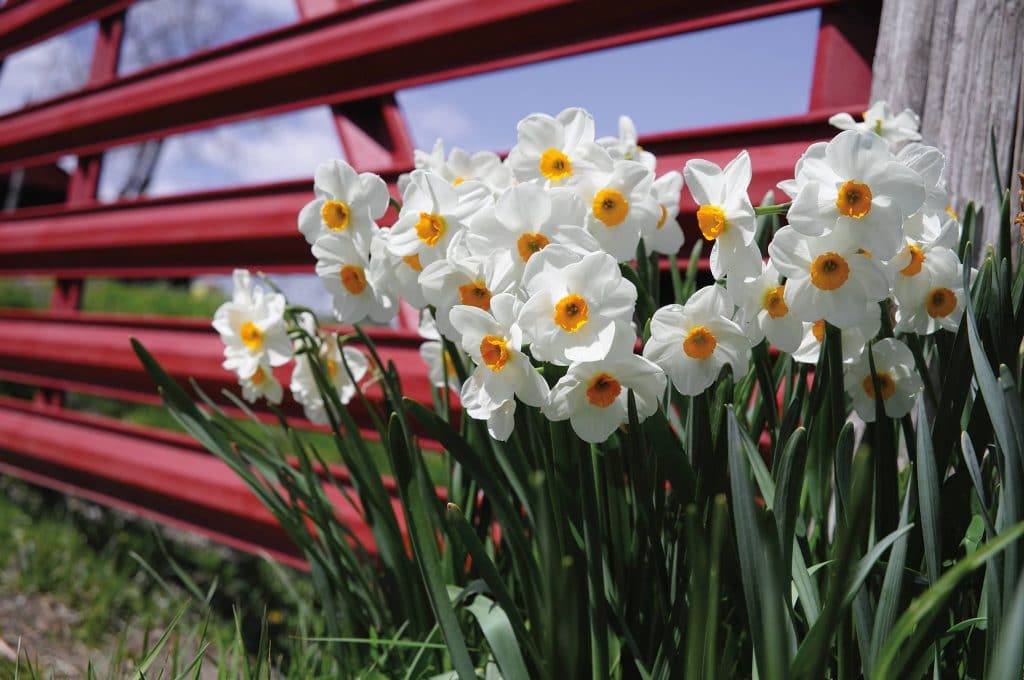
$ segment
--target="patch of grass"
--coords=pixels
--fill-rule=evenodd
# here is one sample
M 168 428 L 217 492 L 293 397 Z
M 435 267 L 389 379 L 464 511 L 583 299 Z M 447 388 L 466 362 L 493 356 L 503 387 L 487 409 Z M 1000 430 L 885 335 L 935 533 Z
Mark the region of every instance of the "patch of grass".
M 82 311 L 157 315 L 177 317 L 190 317 L 211 318 L 216 309 L 226 298 L 216 289 L 208 285 L 192 284 L 162 280 L 129 281 L 97 278 L 85 280 L 82 301 Z M 45 277 L 19 277 L 15 278 L 0 278 L 0 308 L 33 309 L 45 309 L 49 307 L 54 287 L 54 279 Z
M 210 286 L 194 285 L 164 281 L 126 281 L 111 279 L 88 279 L 85 284 L 82 302 L 82 310 L 136 314 L 151 314 L 169 316 L 211 318 L 218 307 L 225 301 L 225 297 L 218 291 Z
M 48 307 L 53 293 L 54 282 L 52 278 L 38 277 L 20 277 L 16 278 L 0 278 L 0 308 L 31 309 L 44 309 Z
M 126 678 L 187 602 L 188 611 L 177 625 L 162 661 L 165 677 L 174 677 L 206 647 L 207 665 L 218 665 L 218 677 L 251 677 L 258 674 L 244 670 L 262 646 L 274 650 L 274 665 L 283 670 L 292 667 L 317 668 L 316 649 L 300 649 L 296 639 L 318 633 L 307 622 L 311 589 L 307 575 L 185 535 L 156 528 L 151 523 L 7 478 L 0 475 L 0 600 L 53 604 L 40 610 L 64 612 L 66 626 L 33 626 L 38 634 L 24 638 L 20 677 L 63 677 L 53 659 L 76 668 L 84 678 L 88 661 L 105 670 L 99 677 Z M 0 635 L 13 650 L 26 631 L 11 628 L 19 623 L 0 617 Z M 14 664 L 0 660 L 0 677 L 14 677 Z

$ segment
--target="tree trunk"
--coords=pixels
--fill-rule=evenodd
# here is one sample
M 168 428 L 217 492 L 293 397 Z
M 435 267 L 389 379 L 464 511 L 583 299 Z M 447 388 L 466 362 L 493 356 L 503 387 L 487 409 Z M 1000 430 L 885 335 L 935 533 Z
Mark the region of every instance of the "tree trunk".
M 954 209 L 961 212 L 970 199 L 985 206 L 984 232 L 975 247 L 975 255 L 984 250 L 984 244 L 995 243 L 1001 194 L 997 190 L 990 134 L 994 131 L 996 142 L 995 153 L 999 188 L 1013 186 L 1013 204 L 1020 186 L 1016 172 L 1024 169 L 1024 22 L 1024 3 L 1020 0 L 884 0 L 873 67 L 872 101 L 885 100 L 898 111 L 908 107 L 920 113 L 923 141 L 941 149 L 947 156 L 946 174 Z

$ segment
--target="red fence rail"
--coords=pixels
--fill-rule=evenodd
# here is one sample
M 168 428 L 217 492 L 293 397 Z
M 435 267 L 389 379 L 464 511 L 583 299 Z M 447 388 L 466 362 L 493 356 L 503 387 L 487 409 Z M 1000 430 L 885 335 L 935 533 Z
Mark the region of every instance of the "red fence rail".
M 220 369 L 221 346 L 206 322 L 77 312 L 83 279 L 96 276 L 132 278 L 182 277 L 247 267 L 273 272 L 311 272 L 309 249 L 296 232 L 296 213 L 311 196 L 308 180 L 101 204 L 96 195 L 103 151 L 115 146 L 320 104 L 330 104 L 347 160 L 361 170 L 378 171 L 391 181 L 412 165 L 412 145 L 394 93 L 401 88 L 810 8 L 822 9 L 808 113 L 797 116 L 648 136 L 641 142 L 659 156 L 659 172 L 679 168 L 694 155 L 723 163 L 745 147 L 756 170 L 750 193 L 756 198 L 791 174 L 793 162 L 809 143 L 831 136 L 827 116 L 839 110 L 860 111 L 866 104 L 879 11 L 878 4 L 837 0 L 720 1 L 642 0 L 616 4 L 555 0 L 465 0 L 381 1 L 363 6 L 344 0 L 297 0 L 303 19 L 293 25 L 119 77 L 117 66 L 129 0 L 10 0 L 0 11 L 0 57 L 87 21 L 101 20 L 88 82 L 82 89 L 0 116 L 0 173 L 41 166 L 69 153 L 79 157 L 61 205 L 20 208 L 0 216 L 0 276 L 46 275 L 59 281 L 50 311 L 0 310 L 0 380 L 38 388 L 34 401 L 0 397 L 0 470 L 195 531 L 243 549 L 267 551 L 278 559 L 297 562 L 294 549 L 258 502 L 225 466 L 180 435 L 65 409 L 59 396 L 66 390 L 147 403 L 157 399 L 127 340 L 138 336 L 175 378 L 195 377 L 210 394 L 234 385 L 233 377 Z M 396 362 L 408 393 L 429 403 L 431 389 L 417 351 L 418 337 L 409 329 L 374 333 L 382 354 Z M 693 243 L 695 206 L 685 200 L 680 220 Z M 361 538 L 369 539 L 356 511 L 338 504 Z M 285 404 L 290 416 L 300 419 L 298 406 Z

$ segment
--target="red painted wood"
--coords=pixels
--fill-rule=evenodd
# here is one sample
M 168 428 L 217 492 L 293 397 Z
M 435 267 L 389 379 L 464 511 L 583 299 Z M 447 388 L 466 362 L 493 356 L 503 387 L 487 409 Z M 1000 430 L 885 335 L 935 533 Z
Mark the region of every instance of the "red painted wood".
M 298 562 L 294 546 L 265 507 L 238 476 L 223 462 L 205 453 L 99 430 L 45 415 L 0 407 L 0 440 L 4 449 L 0 463 L 0 470 L 166 522 L 172 523 L 253 552 L 265 551 Z M 343 522 L 350 528 L 361 545 L 373 552 L 373 538 L 358 509 L 352 507 L 336 488 L 324 486 Z
M 125 9 L 136 0 L 23 0 L 17 3 L 10 0 L 0 10 L 0 58 L 88 21 L 99 19 Z
M 853 101 L 867 101 L 870 94 L 874 50 L 880 9 L 877 2 L 866 1 L 859 4 L 851 4 L 823 9 L 821 16 L 809 105 L 812 109 L 832 107 L 847 104 Z M 848 111 L 855 115 L 864 109 Z
M 412 165 L 412 144 L 393 92 L 401 88 L 813 7 L 823 7 L 808 115 L 648 136 L 641 143 L 659 156 L 659 172 L 681 168 L 688 158 L 699 157 L 721 164 L 748 148 L 755 171 L 750 193 L 754 201 L 792 173 L 793 163 L 808 144 L 834 134 L 825 121 L 832 112 L 863 110 L 870 88 L 870 65 L 879 12 L 878 3 L 831 0 L 728 0 L 716 4 L 695 0 L 644 0 L 599 6 L 567 0 L 426 0 L 415 3 L 392 0 L 361 7 L 350 0 L 298 0 L 303 22 L 118 78 L 116 68 L 127 0 L 17 0 L 0 9 L 0 56 L 81 22 L 103 17 L 88 83 L 83 89 L 0 117 L 0 172 L 75 152 L 82 160 L 69 185 L 67 205 L 23 209 L 0 218 L 0 275 L 46 274 L 60 279 L 52 309 L 42 313 L 0 309 L 0 379 L 41 387 L 35 403 L 0 398 L 0 470 L 197 532 L 242 549 L 268 552 L 277 559 L 299 565 L 293 548 L 259 502 L 224 465 L 179 435 L 65 410 L 54 396 L 64 389 L 153 404 L 159 400 L 127 341 L 137 336 L 177 380 L 193 377 L 208 394 L 237 389 L 233 377 L 220 368 L 222 346 L 206 320 L 84 313 L 76 309 L 81 289 L 73 280 L 88 276 L 188 276 L 245 266 L 270 272 L 311 272 L 313 262 L 295 227 L 297 210 L 312 197 L 309 180 L 98 205 L 94 200 L 103 151 L 111 146 L 319 104 L 331 104 L 345 154 L 359 169 L 380 171 L 391 184 Z M 397 364 L 406 394 L 429 404 L 432 390 L 418 352 L 419 337 L 408 331 L 374 330 L 382 357 Z M 373 546 L 359 516 L 334 489 L 332 499 L 363 545 Z M 692 201 L 685 195 L 680 220 L 692 244 L 696 237 Z M 283 408 L 292 422 L 301 423 L 301 409 L 288 398 Z M 370 423 L 362 403 L 351 407 L 364 428 Z M 367 389 L 371 403 L 382 403 L 378 386 Z M 404 310 L 403 324 L 410 327 L 415 316 Z M 287 385 L 288 369 L 276 373 Z
M 589 5 L 568 0 L 425 0 L 409 4 L 378 3 L 343 11 L 140 72 L 101 87 L 87 89 L 0 118 L 0 169 L 44 162 L 65 153 L 88 153 L 149 137 L 211 126 L 258 114 L 270 114 L 318 104 L 351 102 L 388 94 L 401 88 L 808 8 L 835 4 L 839 0 L 734 0 L 712 4 L 696 0 L 646 0 L 602 5 L 600 12 Z
M 125 21 L 125 12 L 121 11 L 105 17 L 100 21 L 88 81 L 88 86 L 98 86 L 116 80 L 119 60 L 124 35 Z

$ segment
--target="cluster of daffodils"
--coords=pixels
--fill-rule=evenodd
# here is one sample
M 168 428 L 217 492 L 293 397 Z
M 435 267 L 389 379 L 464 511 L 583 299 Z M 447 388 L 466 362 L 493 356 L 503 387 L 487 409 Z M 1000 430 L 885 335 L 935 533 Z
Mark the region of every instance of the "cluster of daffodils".
M 955 251 L 960 232 L 943 184 L 945 158 L 937 149 L 919 143 L 917 117 L 907 110 L 896 115 L 879 102 L 858 122 L 845 113 L 831 120 L 842 131 L 830 141 L 813 144 L 797 162 L 793 178 L 778 185 L 793 200 L 785 212 L 788 224 L 775 233 L 764 256 L 755 238 L 757 215 L 748 195 L 753 170 L 745 150 L 723 167 L 698 158 L 658 176 L 655 156 L 638 145 L 632 120 L 621 118 L 618 137 L 596 138 L 593 117 L 575 107 L 555 115 L 533 114 L 518 123 L 518 141 L 504 160 L 491 152 L 446 151 L 440 140 L 431 153 L 416 152 L 416 169 L 398 181 L 401 198 L 393 227 L 378 226 L 392 201 L 380 176 L 358 173 L 342 160 L 321 164 L 315 175 L 315 199 L 303 208 L 298 219 L 339 322 L 389 323 L 404 304 L 420 311 L 423 356 L 436 387 L 457 389 L 467 415 L 486 422 L 491 436 L 504 441 L 513 431 L 517 404 L 538 408 L 549 420 L 568 420 L 582 440 L 601 443 L 626 421 L 630 391 L 641 421 L 667 402 L 669 386 L 685 396 L 708 390 L 727 365 L 736 377 L 747 374 L 752 346 L 765 342 L 803 362 L 816 363 L 827 323 L 841 331 L 848 392 L 859 415 L 873 420 L 878 389 L 890 417 L 905 414 L 922 386 L 909 347 L 892 337 L 873 342 L 880 329 L 881 310 L 890 310 L 896 333 L 926 334 L 958 326 L 964 306 L 961 266 Z M 225 341 L 225 367 L 237 372 L 246 397 L 280 401 L 281 389 L 269 370 L 287 361 L 290 351 L 281 296 L 254 290 L 245 273 L 238 273 L 234 300 L 219 309 L 214 324 Z M 713 243 L 709 266 L 716 282 L 698 290 L 685 303 L 663 306 L 649 318 L 638 318 L 638 291 L 624 271 L 636 257 L 678 254 L 685 238 L 677 219 L 684 184 L 697 206 L 696 221 L 703 238 Z M 324 335 L 320 355 L 344 401 L 367 370 L 364 355 Z M 290 389 L 312 420 L 322 422 L 324 413 L 307 356 L 299 356 Z M 462 383 L 452 360 L 473 362 Z
M 255 286 L 248 271 L 237 269 L 234 273 L 234 291 L 232 300 L 223 304 L 215 313 L 213 325 L 225 343 L 223 368 L 236 372 L 244 399 L 253 402 L 261 398 L 272 404 L 279 404 L 283 397 L 283 387 L 272 371 L 295 359 L 290 386 L 293 398 L 303 407 L 306 417 L 315 424 L 326 424 L 328 419 L 321 391 L 318 386 L 309 352 L 301 352 L 303 342 L 290 339 L 289 325 L 300 325 L 308 337 L 315 337 L 318 358 L 342 403 L 348 403 L 356 393 L 356 384 L 368 373 L 368 362 L 363 353 L 349 346 L 339 346 L 337 335 L 320 332 L 310 314 L 287 315 L 284 295 Z

